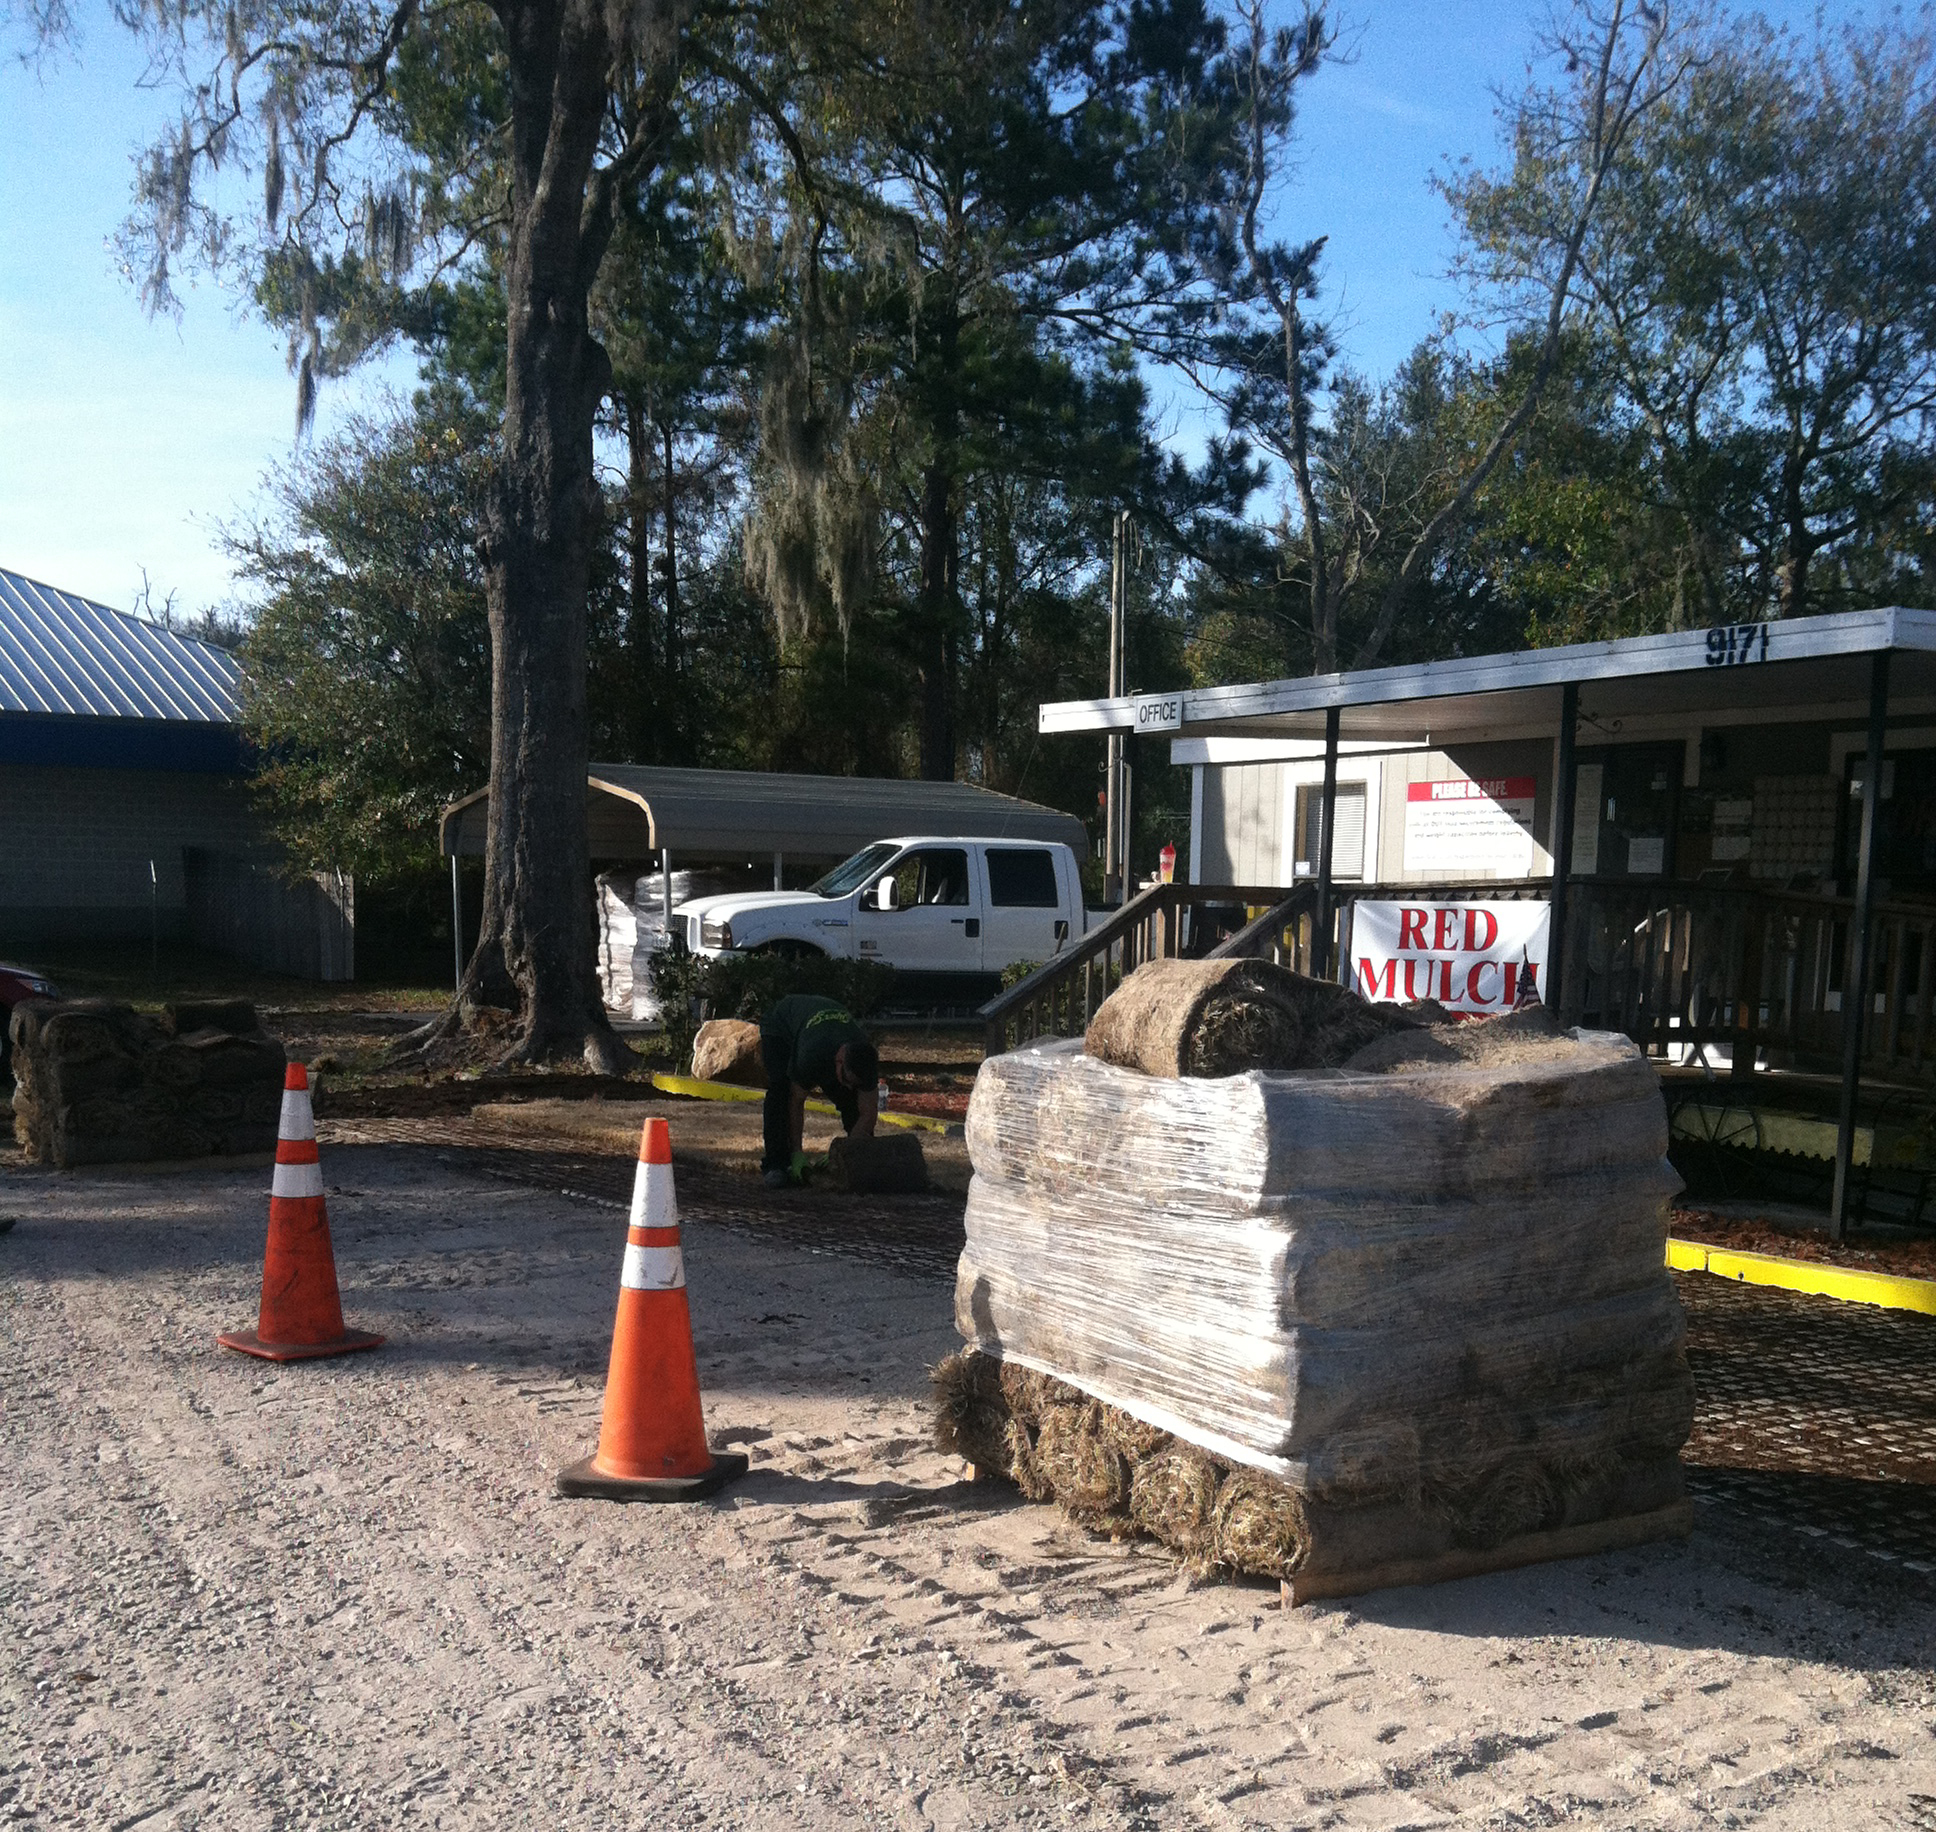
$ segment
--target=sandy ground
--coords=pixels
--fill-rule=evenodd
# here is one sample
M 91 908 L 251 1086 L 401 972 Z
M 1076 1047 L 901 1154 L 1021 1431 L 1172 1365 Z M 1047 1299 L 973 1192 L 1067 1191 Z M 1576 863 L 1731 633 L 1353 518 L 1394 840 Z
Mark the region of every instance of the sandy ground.
M 133 1832 L 176 1827 L 1414 1827 L 1936 1827 L 1936 1594 L 1915 1577 L 1834 1552 L 1806 1584 L 1746 1528 L 1714 1514 L 1691 1543 L 1289 1612 L 1259 1586 L 1190 1587 L 1159 1554 L 1095 1541 L 928 1449 L 924 1369 L 951 1345 L 947 1287 L 687 1218 L 687 1257 L 713 1436 L 751 1452 L 753 1472 L 710 1504 L 662 1509 L 557 1500 L 551 1477 L 594 1441 L 623 1222 L 613 1211 L 460 1172 L 421 1147 L 326 1148 L 325 1169 L 350 1320 L 392 1335 L 377 1354 L 280 1370 L 217 1351 L 213 1332 L 253 1319 L 265 1203 L 261 1171 L 2 1175 L 0 1422 L 0 1821 Z

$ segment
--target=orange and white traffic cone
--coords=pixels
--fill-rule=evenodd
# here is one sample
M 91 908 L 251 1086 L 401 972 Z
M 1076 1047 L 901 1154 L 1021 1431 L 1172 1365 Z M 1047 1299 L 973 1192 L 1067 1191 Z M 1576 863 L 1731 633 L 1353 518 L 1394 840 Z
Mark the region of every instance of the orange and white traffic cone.
M 277 1362 L 327 1357 L 380 1346 L 384 1336 L 345 1329 L 329 1231 L 305 1065 L 292 1061 L 286 1071 L 257 1329 L 219 1334 L 220 1346 Z
M 561 1495 L 621 1500 L 680 1501 L 705 1497 L 748 1469 L 744 1453 L 712 1453 L 706 1439 L 691 1329 L 667 1123 L 657 1117 L 644 1122 L 597 1453 L 561 1471 L 556 1482 Z

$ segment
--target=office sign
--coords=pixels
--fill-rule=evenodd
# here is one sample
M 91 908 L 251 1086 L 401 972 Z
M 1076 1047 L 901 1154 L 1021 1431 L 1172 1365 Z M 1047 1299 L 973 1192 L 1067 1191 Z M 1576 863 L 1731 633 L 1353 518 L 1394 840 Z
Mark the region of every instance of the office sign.
M 1136 696 L 1134 703 L 1135 718 L 1134 731 L 1139 734 L 1180 731 L 1182 724 L 1182 695 L 1180 691 Z

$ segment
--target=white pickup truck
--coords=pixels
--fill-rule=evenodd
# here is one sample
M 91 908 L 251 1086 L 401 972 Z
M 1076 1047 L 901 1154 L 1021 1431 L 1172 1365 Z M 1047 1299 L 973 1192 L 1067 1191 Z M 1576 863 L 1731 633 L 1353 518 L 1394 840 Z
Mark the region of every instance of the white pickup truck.
M 1084 932 L 1085 914 L 1077 860 L 1067 844 L 1020 840 L 917 836 L 881 841 L 866 847 L 802 891 L 720 895 L 690 901 L 673 912 L 693 953 L 716 957 L 729 951 L 816 952 L 834 958 L 877 961 L 908 974 L 993 977 L 1015 962 L 1045 962 Z

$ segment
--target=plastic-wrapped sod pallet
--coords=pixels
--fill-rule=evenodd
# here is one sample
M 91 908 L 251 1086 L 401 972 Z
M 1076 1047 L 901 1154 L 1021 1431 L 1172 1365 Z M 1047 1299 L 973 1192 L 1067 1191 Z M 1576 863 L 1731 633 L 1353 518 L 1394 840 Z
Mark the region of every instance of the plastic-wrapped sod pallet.
M 1438 1065 L 1389 1073 L 1257 1073 L 1198 1080 L 1146 1076 L 1090 1058 L 1075 1041 L 1015 1051 L 982 1066 L 966 1126 L 973 1171 L 956 1299 L 958 1329 L 973 1349 L 1054 1377 L 1233 1466 L 1264 1471 L 1287 1491 L 1300 1520 L 1282 1567 L 1293 1601 L 1460 1575 L 1685 1533 L 1689 1520 L 1677 1455 L 1693 1417 L 1682 1312 L 1664 1263 L 1667 1200 L 1680 1184 L 1664 1160 L 1665 1116 L 1653 1070 L 1623 1036 L 1575 1031 L 1533 1060 L 1492 1067 Z

